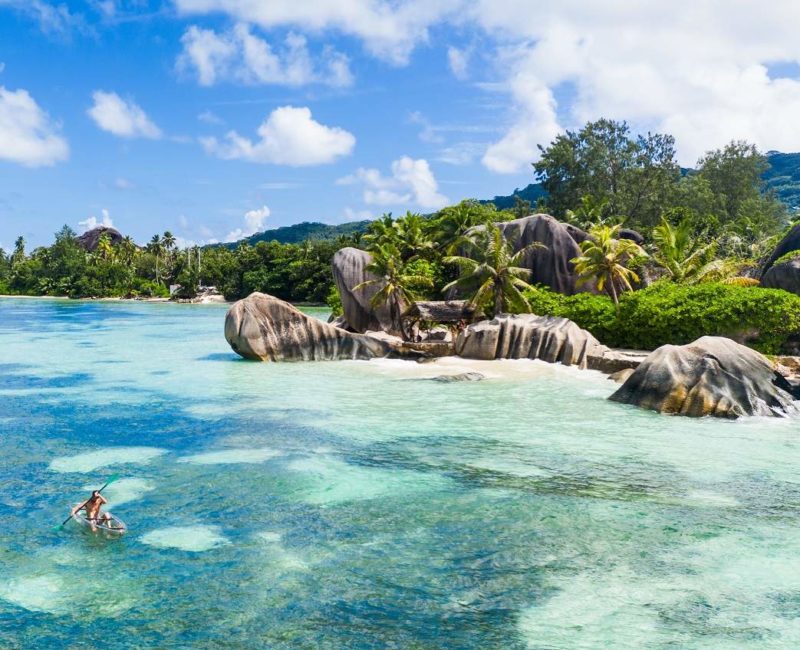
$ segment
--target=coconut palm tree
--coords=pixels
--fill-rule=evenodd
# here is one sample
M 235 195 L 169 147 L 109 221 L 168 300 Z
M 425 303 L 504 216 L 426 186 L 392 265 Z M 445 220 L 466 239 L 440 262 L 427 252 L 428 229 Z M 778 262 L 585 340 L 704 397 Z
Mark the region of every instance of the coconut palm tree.
M 524 280 L 530 277 L 530 270 L 520 266 L 528 253 L 535 248 L 545 248 L 541 243 L 536 242 L 514 253 L 511 243 L 504 238 L 501 230 L 493 223 L 468 235 L 464 241 L 465 256 L 445 256 L 444 262 L 457 265 L 461 271 L 460 277 L 444 287 L 443 293 L 454 287 L 470 293 L 469 303 L 478 308 L 487 308 L 495 314 L 504 313 L 508 311 L 516 313 L 530 311 L 530 306 L 522 290 L 533 288 Z
M 408 260 L 420 258 L 427 258 L 435 249 L 435 244 L 428 234 L 429 224 L 421 215 L 407 212 L 405 216 L 395 221 L 394 227 L 400 242 L 399 248 L 404 258 Z
M 717 246 L 716 239 L 699 246 L 692 226 L 688 220 L 684 219 L 676 226 L 672 226 L 666 219 L 662 217 L 661 223 L 653 229 L 652 236 L 656 251 L 653 254 L 653 259 L 666 270 L 672 280 L 679 282 L 702 279 L 707 274 L 719 271 L 719 266 L 713 259 Z
M 372 286 L 380 287 L 371 300 L 372 307 L 376 309 L 388 304 L 392 325 L 406 337 L 401 324 L 401 316 L 404 308 L 416 299 L 415 292 L 417 288 L 431 288 L 433 284 L 431 279 L 425 276 L 414 273 L 403 260 L 399 250 L 392 244 L 387 243 L 372 250 L 372 262 L 366 266 L 366 270 L 374 274 L 377 278 L 365 281 L 352 288 L 353 292 Z
M 127 265 L 132 265 L 134 258 L 135 258 L 138 247 L 130 236 L 125 236 L 120 243 L 119 247 L 123 261 Z
M 100 235 L 95 251 L 98 258 L 105 262 L 113 262 L 115 258 L 115 250 L 111 241 L 111 239 L 107 232 L 105 232 Z
M 157 284 L 160 281 L 159 264 L 161 253 L 163 252 L 164 248 L 160 235 L 154 234 L 147 246 L 148 251 L 152 253 L 155 257 L 155 280 Z
M 632 291 L 631 281 L 638 282 L 639 278 L 637 274 L 626 266 L 634 258 L 646 255 L 642 248 L 631 240 L 618 238 L 621 225 L 609 226 L 605 225 L 592 228 L 589 232 L 590 237 L 580 244 L 581 256 L 571 259 L 581 281 L 596 280 L 598 290 L 605 290 L 613 300 L 615 307 L 619 307 L 618 286 Z

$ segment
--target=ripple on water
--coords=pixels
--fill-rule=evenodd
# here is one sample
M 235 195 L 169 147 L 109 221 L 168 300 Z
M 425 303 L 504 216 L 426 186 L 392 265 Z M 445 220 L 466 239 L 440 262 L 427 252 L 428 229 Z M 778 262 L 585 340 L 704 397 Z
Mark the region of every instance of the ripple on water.
M 282 452 L 268 447 L 250 448 L 230 449 L 200 453 L 179 458 L 177 462 L 201 465 L 230 464 L 259 463 L 282 455 Z
M 218 526 L 206 525 L 193 525 L 189 526 L 174 526 L 157 529 L 146 534 L 140 538 L 143 543 L 160 548 L 172 548 L 192 552 L 201 552 L 210 550 L 229 543 L 227 539 L 222 535 Z
M 49 468 L 54 471 L 65 473 L 87 473 L 106 466 L 122 464 L 145 464 L 155 458 L 168 452 L 164 449 L 151 447 L 130 446 L 132 447 L 109 447 L 90 452 L 56 458 L 50 463 Z

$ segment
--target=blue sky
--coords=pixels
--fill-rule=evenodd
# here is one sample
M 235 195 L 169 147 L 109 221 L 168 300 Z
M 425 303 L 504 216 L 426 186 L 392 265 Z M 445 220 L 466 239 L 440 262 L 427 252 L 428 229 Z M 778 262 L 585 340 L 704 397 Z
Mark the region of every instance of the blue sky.
M 258 230 L 309 220 L 337 223 L 407 210 L 427 212 L 463 198 L 506 194 L 531 182 L 537 143 L 547 144 L 558 131 L 603 116 L 629 120 L 635 128 L 665 130 L 676 135 L 682 164 L 692 164 L 702 152 L 737 137 L 752 141 L 764 149 L 799 150 L 800 48 L 792 26 L 800 24 L 796 3 L 776 1 L 769 11 L 715 0 L 642 4 L 635 10 L 616 1 L 547 3 L 534 0 L 411 0 L 401 3 L 378 0 L 99 0 L 83 2 L 0 0 L 0 245 L 8 249 L 20 233 L 33 245 L 46 244 L 64 222 L 79 231 L 104 220 L 140 242 L 168 228 L 186 242 L 224 241 Z

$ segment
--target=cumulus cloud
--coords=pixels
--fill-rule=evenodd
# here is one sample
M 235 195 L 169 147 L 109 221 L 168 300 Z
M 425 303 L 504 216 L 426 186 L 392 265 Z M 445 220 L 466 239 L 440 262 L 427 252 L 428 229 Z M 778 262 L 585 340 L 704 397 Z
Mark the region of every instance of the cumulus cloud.
M 51 120 L 26 90 L 22 89 L 11 91 L 0 85 L 0 160 L 5 160 L 31 167 L 48 166 L 67 159 L 69 155 L 68 141 L 59 134 L 60 126 Z
M 536 2 L 525 8 L 522 3 L 481 0 L 470 5 L 466 16 L 500 41 L 496 59 L 503 83 L 514 104 L 514 117 L 506 135 L 487 150 L 483 164 L 496 171 L 517 171 L 535 158 L 534 140 L 547 145 L 551 133 L 563 127 L 555 118 L 556 111 L 565 126 L 576 126 L 601 116 L 630 121 L 636 128 L 666 131 L 676 136 L 681 163 L 692 164 L 706 150 L 720 146 L 733 138 L 750 140 L 764 149 L 800 150 L 800 131 L 794 127 L 800 106 L 800 79 L 770 78 L 768 64 L 800 61 L 800 44 L 793 29 L 800 21 L 800 5 L 790 0 L 771 2 L 768 11 L 757 4 L 741 4 L 733 12 L 725 0 L 698 0 L 691 2 L 588 5 L 577 0 L 555 3 Z M 566 85 L 572 89 L 564 106 L 555 107 L 554 91 Z
M 99 128 L 118 136 L 126 138 L 133 138 L 142 137 L 156 140 L 162 136 L 161 130 L 151 121 L 142 108 L 131 100 L 125 101 L 117 94 L 113 92 L 106 92 L 98 90 L 92 93 L 94 104 L 87 112 Z
M 328 127 L 314 120 L 308 107 L 283 106 L 275 109 L 259 127 L 257 131 L 259 139 L 254 141 L 240 135 L 235 131 L 229 131 L 222 142 L 214 138 L 201 138 L 200 141 L 206 151 L 221 158 L 230 160 L 239 159 L 257 163 L 266 163 L 293 166 L 302 166 L 326 164 L 351 153 L 355 145 L 355 137 L 347 131 L 338 127 Z
M 210 86 L 223 81 L 231 81 L 247 84 L 274 84 L 292 86 L 299 86 L 316 83 L 339 87 L 350 86 L 353 81 L 348 58 L 343 54 L 329 47 L 324 48 L 319 60 L 314 60 L 308 48 L 306 38 L 299 34 L 289 33 L 280 47 L 276 48 L 265 40 L 253 34 L 249 26 L 241 23 L 225 33 L 190 25 L 181 39 L 183 50 L 175 63 L 179 71 L 193 74 L 201 85 Z
M 293 28 L 317 32 L 334 31 L 361 39 L 369 52 L 397 64 L 406 64 L 415 46 L 426 41 L 431 28 L 446 22 L 483 32 L 482 58 L 495 63 L 490 81 L 510 98 L 505 133 L 487 148 L 482 162 L 496 172 L 519 171 L 537 157 L 536 144 L 547 144 L 555 133 L 601 116 L 628 120 L 636 129 L 670 131 L 676 136 L 681 163 L 693 164 L 701 153 L 735 138 L 750 140 L 763 149 L 800 150 L 800 130 L 795 127 L 800 108 L 800 78 L 773 74 L 775 64 L 800 64 L 800 41 L 796 33 L 800 18 L 800 4 L 794 0 L 772 0 L 766 8 L 763 3 L 737 2 L 733 11 L 729 0 L 677 0 L 673 2 L 605 2 L 526 0 L 411 0 L 402 3 L 389 0 L 362 0 L 306 2 L 291 0 L 174 0 L 180 13 L 195 15 L 223 12 L 234 20 L 252 23 L 265 29 Z M 448 61 L 455 76 L 471 73 L 465 50 L 454 47 L 448 51 Z
M 391 176 L 383 176 L 379 170 L 372 168 L 359 168 L 355 174 L 339 179 L 336 184 L 342 185 L 363 184 L 363 201 L 369 205 L 399 205 L 413 202 L 425 209 L 437 209 L 449 203 L 449 199 L 438 192 L 438 184 L 426 159 L 412 159 L 407 155 L 391 163 Z
M 271 213 L 270 209 L 265 205 L 260 208 L 248 211 L 244 213 L 245 228 L 240 227 L 233 230 L 226 235 L 225 240 L 226 243 L 234 242 L 258 232 L 263 229 L 265 220 Z
M 468 76 L 469 51 L 450 46 L 447 52 L 449 66 L 451 71 L 456 78 L 460 80 L 465 80 Z
M 326 0 L 319 2 L 305 2 L 294 0 L 219 0 L 174 0 L 179 13 L 193 15 L 224 12 L 237 20 L 257 25 L 265 29 L 272 29 L 276 27 L 291 27 L 318 32 L 336 30 L 362 39 L 370 52 L 395 64 L 407 64 L 410 53 L 418 42 L 428 40 L 428 27 L 459 8 L 462 0 L 410 0 L 400 3 L 384 0 L 349 0 L 345 2 Z
M 82 16 L 71 12 L 65 3 L 52 4 L 43 0 L 0 0 L 0 7 L 6 6 L 16 10 L 36 21 L 42 32 L 49 35 L 66 36 L 73 30 L 87 31 L 85 22 Z
M 101 212 L 101 219 L 99 219 L 95 216 L 90 216 L 86 219 L 78 222 L 78 224 L 84 232 L 91 230 L 99 226 L 113 227 L 113 223 L 108 210 L 104 208 Z

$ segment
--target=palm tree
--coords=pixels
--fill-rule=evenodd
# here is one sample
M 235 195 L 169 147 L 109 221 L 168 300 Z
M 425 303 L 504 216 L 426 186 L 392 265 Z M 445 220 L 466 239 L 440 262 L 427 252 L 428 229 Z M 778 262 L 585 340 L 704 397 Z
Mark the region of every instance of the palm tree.
M 148 244 L 147 248 L 155 257 L 155 280 L 157 284 L 159 281 L 159 262 L 160 256 L 163 250 L 163 244 L 160 235 L 156 234 L 155 233 Z
M 115 251 L 110 237 L 106 231 L 100 235 L 95 251 L 98 257 L 105 262 L 114 262 Z
M 407 212 L 405 216 L 399 219 L 394 222 L 394 228 L 400 243 L 399 247 L 405 259 L 414 259 L 427 257 L 435 248 L 435 244 L 428 235 L 428 224 L 424 218 L 418 214 Z
M 354 292 L 370 286 L 380 286 L 379 290 L 374 294 L 371 300 L 372 308 L 377 309 L 388 303 L 392 325 L 406 338 L 406 334 L 403 330 L 400 317 L 405 306 L 415 301 L 415 291 L 416 287 L 429 288 L 433 286 L 431 279 L 425 276 L 414 273 L 403 260 L 399 250 L 393 245 L 387 243 L 372 250 L 372 262 L 366 266 L 366 270 L 374 274 L 378 278 L 365 281 L 352 288 Z
M 162 242 L 163 246 L 168 252 L 172 250 L 176 243 L 176 239 L 173 234 L 169 231 L 165 231 L 163 235 Z
M 120 243 L 119 246 L 123 261 L 127 266 L 132 264 L 138 248 L 133 240 L 130 236 L 125 236 Z
M 605 225 L 592 228 L 589 232 L 590 237 L 580 244 L 582 255 L 571 260 L 581 281 L 596 280 L 598 290 L 606 290 L 618 310 L 619 303 L 617 286 L 621 286 L 623 289 L 632 290 L 631 281 L 638 282 L 640 277 L 625 265 L 633 258 L 646 255 L 642 248 L 631 240 L 617 238 L 621 225 L 609 226 Z
M 376 250 L 388 244 L 398 248 L 400 244 L 400 237 L 390 212 L 371 222 L 363 239 L 367 244 L 366 249 L 370 251 Z
M 443 293 L 454 287 L 471 293 L 470 304 L 478 308 L 491 307 L 495 315 L 509 311 L 516 313 L 530 311 L 530 305 L 521 291 L 532 288 L 523 278 L 530 278 L 530 270 L 519 266 L 532 249 L 545 247 L 540 243 L 536 242 L 515 252 L 498 227 L 492 224 L 472 233 L 465 241 L 466 256 L 446 256 L 443 262 L 457 265 L 461 271 L 461 276 L 444 287 Z
M 677 226 L 672 226 L 666 219 L 662 217 L 661 223 L 653 229 L 652 235 L 656 250 L 653 254 L 653 259 L 666 270 L 671 279 L 678 282 L 694 279 L 701 279 L 710 272 L 719 270 L 712 260 L 717 248 L 717 241 L 713 240 L 703 245 L 698 245 L 692 226 L 687 219 L 682 220 Z

